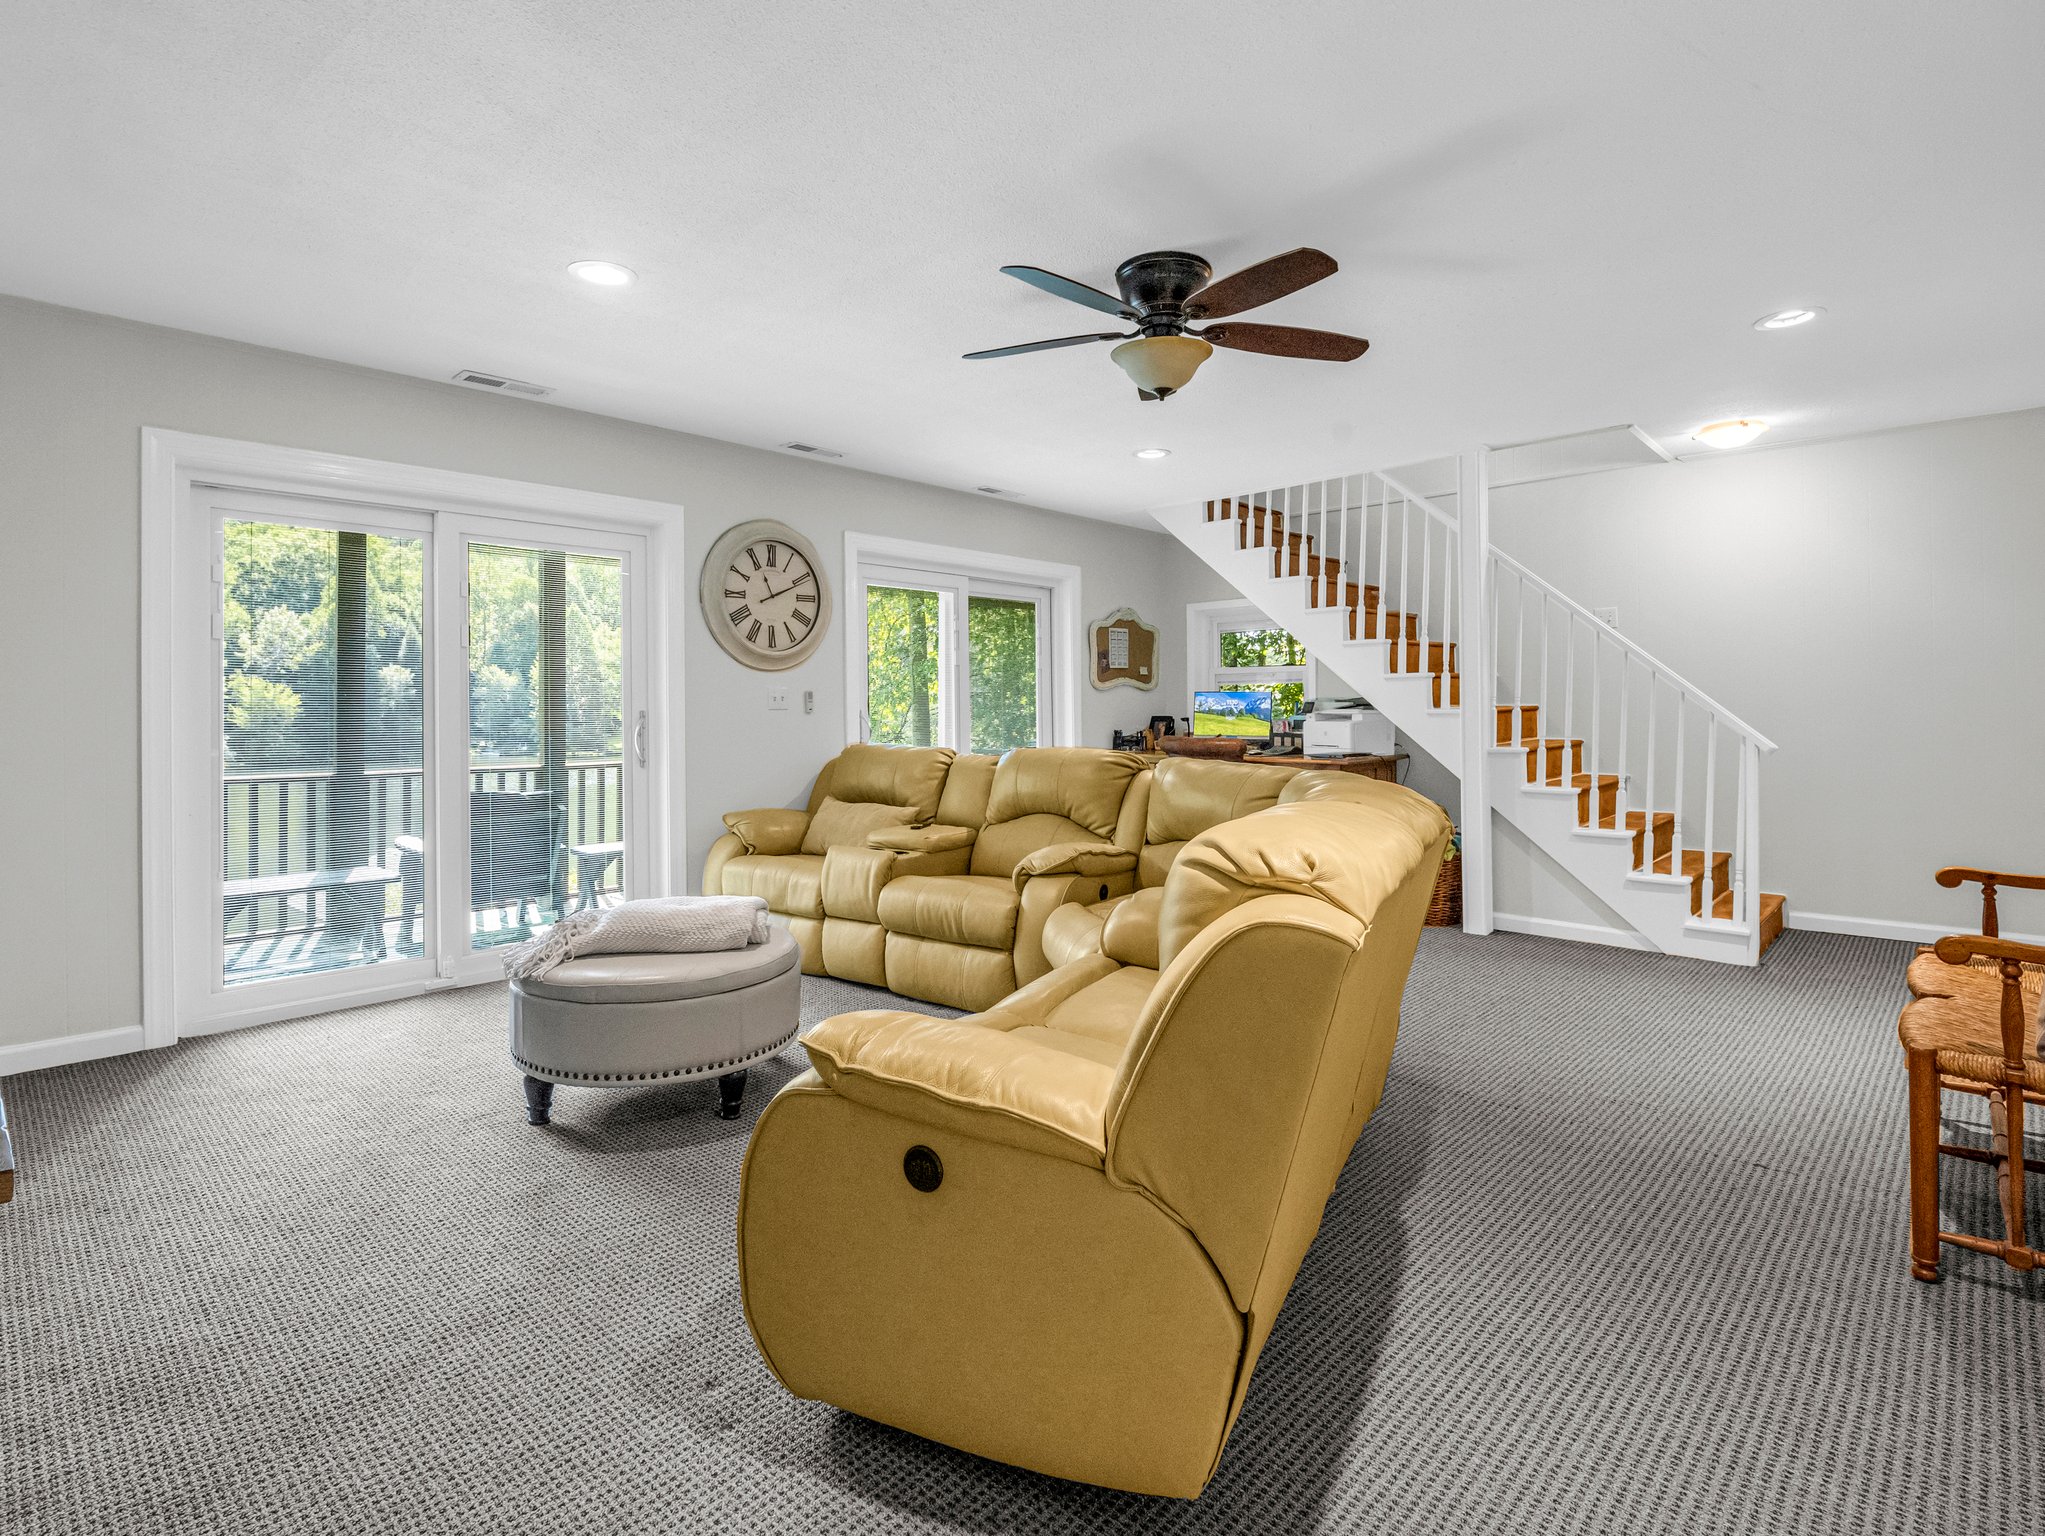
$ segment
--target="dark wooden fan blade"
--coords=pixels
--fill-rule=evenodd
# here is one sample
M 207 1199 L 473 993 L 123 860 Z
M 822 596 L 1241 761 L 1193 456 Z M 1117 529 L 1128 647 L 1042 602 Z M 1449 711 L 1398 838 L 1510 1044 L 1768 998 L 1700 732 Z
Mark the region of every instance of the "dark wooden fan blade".
M 1367 340 L 1322 330 L 1244 323 L 1232 323 L 1205 328 L 1198 334 L 1217 346 L 1272 355 L 1330 361 L 1350 361 L 1361 357 L 1370 345 Z
M 1088 335 L 1079 335 L 968 353 L 963 355 L 965 359 L 982 359 L 1004 357 L 1103 341 L 1129 339 L 1125 333 L 1100 333 Z
M 1299 248 L 1259 263 L 1214 282 L 1187 300 L 1186 308 L 1194 317 L 1215 318 L 1233 315 L 1273 301 L 1330 276 L 1339 269 L 1335 260 L 1324 253 L 1313 248 Z
M 1137 318 L 1136 310 L 1122 300 L 1076 281 L 1045 270 L 1029 266 L 1012 265 L 1001 267 L 1002 272 L 1051 294 L 1103 312 L 1129 319 Z

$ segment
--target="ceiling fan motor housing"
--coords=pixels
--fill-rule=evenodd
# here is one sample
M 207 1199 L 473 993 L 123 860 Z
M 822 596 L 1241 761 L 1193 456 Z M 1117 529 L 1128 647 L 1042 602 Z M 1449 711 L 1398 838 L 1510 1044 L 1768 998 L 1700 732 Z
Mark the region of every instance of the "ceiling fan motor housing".
M 1138 320 L 1143 336 L 1174 335 L 1183 332 L 1187 318 L 1184 311 L 1185 302 L 1209 283 L 1213 267 L 1202 257 L 1184 252 L 1168 251 L 1147 253 L 1128 259 L 1117 269 L 1116 278 L 1121 297 L 1139 311 Z

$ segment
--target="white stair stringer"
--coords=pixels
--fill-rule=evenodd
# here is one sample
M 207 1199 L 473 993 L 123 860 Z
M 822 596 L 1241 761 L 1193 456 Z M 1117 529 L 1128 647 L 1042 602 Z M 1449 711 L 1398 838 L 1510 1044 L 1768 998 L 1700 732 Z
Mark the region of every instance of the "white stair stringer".
M 1666 953 L 1737 964 L 1755 964 L 1752 924 L 1694 915 L 1689 877 L 1634 869 L 1631 832 L 1621 829 L 1580 824 L 1576 788 L 1528 782 L 1525 746 L 1493 746 L 1485 753 L 1492 808 L 1654 948 Z M 1154 519 L 1275 623 L 1294 635 L 1318 663 L 1389 717 L 1402 738 L 1460 777 L 1464 776 L 1461 708 L 1436 706 L 1432 673 L 1392 671 L 1388 638 L 1348 639 L 1348 609 L 1311 604 L 1309 579 L 1303 575 L 1271 576 L 1275 551 L 1270 545 L 1241 547 L 1237 521 L 1228 518 L 1209 520 L 1204 504 L 1153 510 Z M 1710 882 L 1706 881 L 1705 911 L 1710 911 Z

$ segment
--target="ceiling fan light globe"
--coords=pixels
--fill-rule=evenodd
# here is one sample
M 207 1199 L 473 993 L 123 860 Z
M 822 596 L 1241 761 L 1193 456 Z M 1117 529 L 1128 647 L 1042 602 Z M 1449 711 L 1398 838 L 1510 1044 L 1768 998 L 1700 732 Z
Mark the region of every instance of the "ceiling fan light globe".
M 1195 337 L 1180 335 L 1141 337 L 1122 343 L 1111 352 L 1110 357 L 1146 395 L 1162 398 L 1184 387 L 1214 350 L 1210 343 Z

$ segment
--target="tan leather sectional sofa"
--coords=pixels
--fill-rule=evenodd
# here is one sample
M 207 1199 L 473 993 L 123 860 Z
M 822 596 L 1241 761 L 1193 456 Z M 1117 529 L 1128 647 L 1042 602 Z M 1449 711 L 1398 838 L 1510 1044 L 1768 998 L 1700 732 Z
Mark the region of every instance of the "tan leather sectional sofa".
M 707 893 L 758 895 L 789 928 L 803 949 L 804 969 L 966 1009 L 986 1009 L 1063 961 L 1099 951 L 1110 913 L 1123 897 L 1154 905 L 1180 849 L 1207 828 L 1270 807 L 1298 769 L 1191 759 L 1165 759 L 1154 770 L 1133 754 L 1086 748 L 1017 749 L 999 757 L 856 744 L 825 765 L 803 812 L 783 808 L 734 812 L 706 860 L 701 888 Z
M 980 1014 L 954 1021 L 883 1009 L 827 1019 L 803 1040 L 812 1064 L 765 1108 L 749 1144 L 742 1182 L 738 1248 L 746 1317 L 765 1360 L 789 1390 L 978 1454 L 1046 1473 L 1140 1492 L 1195 1497 L 1213 1474 L 1265 1343 L 1346 1159 L 1385 1084 L 1407 975 L 1450 827 L 1440 808 L 1405 788 L 1340 774 L 1307 772 L 1282 783 L 1270 808 L 1217 823 L 1167 853 L 1168 836 L 1144 846 L 1161 878 L 1098 916 L 1095 950 L 1074 956 Z M 1150 792 L 1183 790 L 1163 765 Z M 1170 815 L 1145 830 L 1185 831 Z

